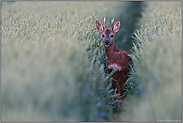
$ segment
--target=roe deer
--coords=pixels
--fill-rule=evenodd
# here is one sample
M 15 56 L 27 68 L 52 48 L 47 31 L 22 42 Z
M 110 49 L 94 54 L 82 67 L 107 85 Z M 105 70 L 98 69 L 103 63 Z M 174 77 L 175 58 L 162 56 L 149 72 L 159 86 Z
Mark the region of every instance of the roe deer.
M 129 53 L 123 50 L 119 50 L 116 46 L 114 41 L 114 37 L 115 33 L 119 30 L 120 26 L 120 21 L 117 21 L 113 27 L 114 28 L 111 28 L 114 21 L 114 17 L 112 20 L 109 28 L 107 28 L 105 20 L 105 16 L 104 19 L 104 21 L 105 29 L 102 25 L 97 19 L 96 24 L 96 26 L 99 31 L 102 35 L 103 43 L 106 53 L 108 59 L 107 66 L 108 72 L 111 73 L 113 69 L 116 69 L 117 67 L 117 71 L 112 75 L 113 78 L 112 83 L 112 87 L 116 90 L 115 93 L 120 95 L 116 98 L 118 99 L 122 99 L 122 96 L 124 92 L 124 87 L 122 87 L 124 83 L 125 83 L 128 78 L 127 74 L 128 74 L 130 67 L 129 63 L 130 63 L 132 59 L 128 56 L 129 54 Z

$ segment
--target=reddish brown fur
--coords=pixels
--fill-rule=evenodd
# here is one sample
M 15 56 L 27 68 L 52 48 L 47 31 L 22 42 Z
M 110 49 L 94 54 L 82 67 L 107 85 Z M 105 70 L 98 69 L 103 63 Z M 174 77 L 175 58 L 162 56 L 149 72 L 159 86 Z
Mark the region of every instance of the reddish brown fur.
M 116 23 L 112 29 L 110 25 L 110 28 L 104 28 L 100 22 L 98 21 L 96 21 L 96 25 L 98 30 L 102 33 L 104 47 L 108 58 L 107 68 L 108 66 L 108 72 L 111 73 L 113 69 L 112 70 L 111 65 L 113 68 L 116 64 L 120 69 L 119 69 L 114 73 L 112 77 L 113 77 L 112 85 L 115 90 L 117 87 L 117 91 L 115 93 L 120 94 L 118 95 L 122 96 L 124 92 L 124 88 L 123 85 L 126 81 L 128 78 L 127 74 L 128 74 L 130 66 L 129 65 L 129 64 L 132 59 L 128 56 L 129 54 L 129 53 L 123 50 L 119 50 L 116 46 L 114 41 L 114 37 L 115 33 L 119 30 L 120 26 L 120 21 L 116 22 Z M 104 20 L 104 25 L 105 23 L 105 18 Z M 111 24 L 111 26 L 113 22 L 112 20 Z M 117 98 L 120 99 L 121 99 L 121 97 Z

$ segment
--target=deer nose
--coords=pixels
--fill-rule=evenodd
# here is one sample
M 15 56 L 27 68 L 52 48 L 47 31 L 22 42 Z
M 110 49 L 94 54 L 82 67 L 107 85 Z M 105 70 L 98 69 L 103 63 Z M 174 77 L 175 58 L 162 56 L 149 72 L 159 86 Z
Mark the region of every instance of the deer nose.
M 109 40 L 105 40 L 105 46 L 109 46 L 110 44 Z

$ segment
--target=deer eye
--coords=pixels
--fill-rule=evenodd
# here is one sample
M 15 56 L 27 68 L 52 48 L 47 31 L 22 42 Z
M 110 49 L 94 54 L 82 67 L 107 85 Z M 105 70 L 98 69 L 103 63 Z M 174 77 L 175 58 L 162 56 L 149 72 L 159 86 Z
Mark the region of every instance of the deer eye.
M 109 36 L 112 37 L 113 37 L 113 35 Z
M 101 36 L 104 37 L 104 35 Z

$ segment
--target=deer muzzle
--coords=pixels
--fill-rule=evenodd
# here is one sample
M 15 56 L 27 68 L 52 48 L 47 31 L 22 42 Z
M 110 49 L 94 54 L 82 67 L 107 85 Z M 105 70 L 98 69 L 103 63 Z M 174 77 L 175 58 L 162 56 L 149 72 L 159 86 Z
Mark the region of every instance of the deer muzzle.
M 105 40 L 104 45 L 105 43 L 105 45 L 107 48 L 110 44 L 109 40 Z

